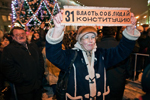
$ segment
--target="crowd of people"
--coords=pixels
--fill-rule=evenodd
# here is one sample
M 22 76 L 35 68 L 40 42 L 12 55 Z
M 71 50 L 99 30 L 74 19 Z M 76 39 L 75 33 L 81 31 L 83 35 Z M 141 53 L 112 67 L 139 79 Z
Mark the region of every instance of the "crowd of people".
M 0 52 L 0 94 L 0 100 L 41 100 L 43 93 L 48 91 L 44 86 L 52 87 L 54 95 L 53 100 L 57 99 L 56 91 L 55 91 L 58 79 L 68 68 L 70 63 L 74 56 L 76 50 L 77 56 L 74 62 L 70 71 L 65 99 L 68 100 L 75 100 L 79 99 L 84 100 L 122 100 L 125 87 L 126 79 L 129 78 L 133 79 L 134 61 L 134 56 L 131 54 L 135 53 L 150 54 L 150 28 L 147 29 L 148 26 L 140 26 L 135 28 L 136 20 L 133 13 L 131 18 L 132 20 L 132 26 L 114 27 L 107 27 L 105 26 L 101 29 L 96 29 L 96 27 L 90 26 L 81 26 L 77 27 L 77 30 L 72 30 L 68 33 L 64 32 L 64 27 L 65 26 L 61 25 L 62 11 L 53 18 L 55 27 L 48 30 L 44 30 L 45 26 L 45 23 L 42 23 L 39 30 L 33 30 L 28 34 L 23 28 L 19 27 L 13 27 L 10 31 L 10 33 L 1 35 Z M 150 88 L 148 84 L 150 78 L 149 67 L 150 61 L 149 57 L 144 57 L 140 56 L 137 60 L 137 79 L 139 73 L 143 72 L 142 83 L 143 90 L 147 93 L 138 100 L 148 100 L 149 93 Z

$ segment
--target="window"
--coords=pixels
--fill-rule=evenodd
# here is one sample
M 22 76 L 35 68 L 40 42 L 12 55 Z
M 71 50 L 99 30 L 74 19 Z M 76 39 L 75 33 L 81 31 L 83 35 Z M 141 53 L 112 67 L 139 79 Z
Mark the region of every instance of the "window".
M 2 19 L 5 23 L 7 21 L 7 17 L 4 15 L 2 15 Z
M 9 4 L 8 2 L 3 2 L 2 0 L 1 5 L 5 7 L 9 7 L 8 3 Z
M 8 19 L 8 21 L 11 21 L 11 18 L 9 14 Z

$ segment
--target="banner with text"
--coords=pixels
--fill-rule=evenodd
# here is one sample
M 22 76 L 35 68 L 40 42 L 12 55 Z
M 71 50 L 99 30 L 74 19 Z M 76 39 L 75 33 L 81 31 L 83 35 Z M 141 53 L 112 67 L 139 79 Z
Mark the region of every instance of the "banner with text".
M 131 19 L 130 8 L 116 8 L 110 7 L 112 8 L 108 7 L 90 7 L 74 6 L 64 6 L 63 18 L 62 25 L 74 25 L 81 26 L 79 25 L 92 26 L 126 26 L 131 25 Z

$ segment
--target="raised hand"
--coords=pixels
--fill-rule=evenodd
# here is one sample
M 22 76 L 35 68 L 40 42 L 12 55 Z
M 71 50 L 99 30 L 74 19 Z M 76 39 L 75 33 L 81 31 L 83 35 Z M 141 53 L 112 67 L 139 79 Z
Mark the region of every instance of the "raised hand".
M 133 35 L 134 33 L 135 28 L 136 24 L 136 20 L 137 22 L 136 18 L 135 18 L 133 13 L 131 13 L 131 21 L 132 25 L 131 26 L 127 26 L 126 29 L 128 33 Z
M 63 14 L 63 10 L 60 11 L 60 12 L 53 17 L 54 24 L 57 29 L 57 27 L 61 28 L 59 27 L 64 27 L 64 25 L 61 25 L 61 23 L 63 19 L 62 14 Z
M 51 37 L 56 38 L 58 38 L 62 33 L 65 26 L 63 25 L 61 25 L 61 23 L 63 19 L 62 14 L 63 14 L 63 10 L 61 10 L 58 14 L 53 17 L 54 25 L 55 25 L 54 30 L 53 36 Z

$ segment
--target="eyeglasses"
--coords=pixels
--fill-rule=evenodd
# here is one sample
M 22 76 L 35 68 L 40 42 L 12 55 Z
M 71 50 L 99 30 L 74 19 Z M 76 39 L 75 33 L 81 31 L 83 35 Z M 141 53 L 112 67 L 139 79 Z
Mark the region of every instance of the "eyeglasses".
M 19 33 L 21 34 L 16 34 L 13 36 L 18 37 L 26 35 L 26 33 Z
M 85 35 L 87 36 L 82 37 L 83 40 L 87 40 L 91 39 L 92 40 L 96 38 L 96 36 L 95 35 L 91 36 L 92 37 Z

